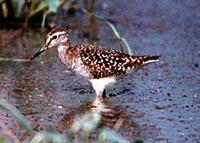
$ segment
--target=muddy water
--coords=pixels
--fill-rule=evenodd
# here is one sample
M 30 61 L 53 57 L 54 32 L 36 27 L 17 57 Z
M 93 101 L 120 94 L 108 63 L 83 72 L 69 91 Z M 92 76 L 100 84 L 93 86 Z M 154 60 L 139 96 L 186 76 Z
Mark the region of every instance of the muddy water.
M 199 39 L 200 35 L 200 21 L 198 5 L 199 1 L 187 2 L 172 1 L 158 2 L 150 1 L 146 2 L 136 1 L 116 1 L 113 3 L 105 1 L 108 6 L 105 10 L 101 4 L 97 4 L 98 7 L 97 12 L 103 14 L 103 16 L 111 18 L 112 21 L 116 23 L 117 27 L 128 41 L 134 53 L 139 55 L 146 54 L 157 54 L 161 55 L 161 62 L 149 65 L 129 75 L 122 79 L 118 83 L 107 89 L 107 95 L 108 97 L 104 103 L 110 112 L 102 112 L 102 125 L 112 128 L 119 121 L 123 122 L 117 131 L 128 139 L 142 138 L 146 142 L 198 142 L 200 139 L 200 116 L 199 112 L 200 74 L 200 43 Z M 88 112 L 90 110 L 95 99 L 94 92 L 90 85 L 85 79 L 67 71 L 57 58 L 57 51 L 54 49 L 43 54 L 37 59 L 31 62 L 13 61 L 13 59 L 27 59 L 41 47 L 43 39 L 43 35 L 39 33 L 26 33 L 21 37 L 17 36 L 11 37 L 17 31 L 1 31 L 0 58 L 12 58 L 8 61 L 0 60 L 0 90 L 1 97 L 5 98 L 16 106 L 31 122 L 35 131 L 39 131 L 52 128 L 61 132 L 66 132 L 74 118 Z M 116 40 L 109 28 L 104 23 L 99 23 L 98 44 L 120 50 L 120 42 Z M 10 116 L 1 111 L 0 124 L 7 127 L 21 140 L 28 138 L 25 133 Z M 88 41 L 81 36 L 85 26 L 74 27 L 72 22 L 73 31 L 71 35 L 73 44 L 79 41 Z M 67 25 L 72 21 L 81 20 L 70 18 L 63 21 Z

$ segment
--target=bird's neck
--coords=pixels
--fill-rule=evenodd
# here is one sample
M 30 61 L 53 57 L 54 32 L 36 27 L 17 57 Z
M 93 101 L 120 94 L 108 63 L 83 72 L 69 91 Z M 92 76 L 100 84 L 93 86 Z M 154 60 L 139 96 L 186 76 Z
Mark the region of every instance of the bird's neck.
M 58 52 L 59 58 L 60 58 L 62 62 L 64 62 L 66 51 L 70 48 L 71 44 L 69 43 L 65 43 L 67 44 L 62 44 L 58 46 Z
M 64 45 L 59 45 L 58 48 L 58 53 L 61 54 L 59 53 L 64 53 L 70 46 L 71 45 L 66 45 L 62 44 Z

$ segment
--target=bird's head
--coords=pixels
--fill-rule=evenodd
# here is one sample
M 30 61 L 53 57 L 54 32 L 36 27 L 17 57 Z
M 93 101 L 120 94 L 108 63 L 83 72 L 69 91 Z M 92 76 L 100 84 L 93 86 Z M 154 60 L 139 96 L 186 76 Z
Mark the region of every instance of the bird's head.
M 69 45 L 70 43 L 69 36 L 67 32 L 68 31 L 66 31 L 62 28 L 55 28 L 51 30 L 47 35 L 45 45 L 36 53 L 31 57 L 31 61 L 32 60 L 38 56 L 43 52 L 47 50 L 52 48 L 57 47 L 60 45 L 64 45 L 68 44 Z

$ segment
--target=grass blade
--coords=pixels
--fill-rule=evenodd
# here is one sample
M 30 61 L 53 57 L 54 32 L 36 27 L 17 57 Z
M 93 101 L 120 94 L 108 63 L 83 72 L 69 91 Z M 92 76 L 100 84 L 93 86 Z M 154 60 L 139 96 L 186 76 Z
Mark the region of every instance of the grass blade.
M 11 114 L 11 115 L 15 117 L 15 118 L 19 123 L 21 126 L 25 128 L 28 132 L 32 132 L 32 127 L 28 120 L 22 115 L 18 109 L 17 109 L 12 105 L 5 100 L 4 99 L 0 99 L 0 108 L 4 109 L 6 111 Z
M 3 61 L 8 62 L 6 61 L 11 62 L 30 62 L 30 60 L 28 59 L 20 59 L 6 58 L 0 58 L 0 61 Z
M 133 55 L 132 51 L 126 39 L 120 35 L 116 28 L 112 23 L 100 16 L 94 13 L 91 13 L 89 12 L 85 9 L 83 9 L 83 11 L 84 13 L 89 14 L 102 21 L 108 25 L 110 27 L 114 34 L 117 38 L 117 39 L 121 40 L 124 44 L 129 54 L 129 55 Z
M 127 140 L 123 138 L 125 137 L 123 137 L 119 134 L 107 128 L 103 128 L 100 132 L 99 137 L 98 137 L 100 142 L 106 142 L 107 141 L 111 143 L 131 143 Z

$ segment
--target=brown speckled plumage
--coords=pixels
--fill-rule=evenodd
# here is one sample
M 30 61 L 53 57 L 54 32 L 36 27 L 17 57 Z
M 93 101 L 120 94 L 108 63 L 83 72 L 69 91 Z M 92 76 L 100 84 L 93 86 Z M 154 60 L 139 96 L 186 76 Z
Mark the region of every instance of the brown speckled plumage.
M 72 71 L 76 72 L 87 78 L 92 84 L 97 93 L 97 95 L 101 94 L 107 84 L 115 82 L 113 77 L 121 76 L 126 74 L 130 71 L 138 68 L 150 62 L 158 61 L 159 56 L 132 56 L 125 54 L 106 48 L 91 44 L 80 44 L 73 47 L 71 45 L 68 33 L 64 29 L 60 28 L 56 28 L 48 33 L 46 41 L 46 45 L 37 53 L 32 57 L 34 58 L 44 51 L 53 47 L 58 47 L 59 58 L 60 58 L 62 62 L 66 65 L 66 67 Z M 103 82 L 103 86 L 97 84 L 102 84 L 100 80 L 106 79 L 105 86 Z
M 152 59 L 156 59 L 159 57 L 151 56 L 141 56 L 135 57 L 137 56 L 131 56 L 124 54 L 118 52 L 110 49 L 103 48 L 99 46 L 91 44 L 83 44 L 73 47 L 69 48 L 66 54 L 73 53 L 71 57 L 74 57 L 70 59 L 67 55 L 66 60 L 70 60 L 76 58 L 80 58 L 82 62 L 83 66 L 87 72 L 89 72 L 90 77 L 88 78 L 95 78 L 97 79 L 112 76 L 120 76 L 126 74 L 129 70 L 138 68 L 139 67 L 143 65 L 145 61 L 152 60 Z

